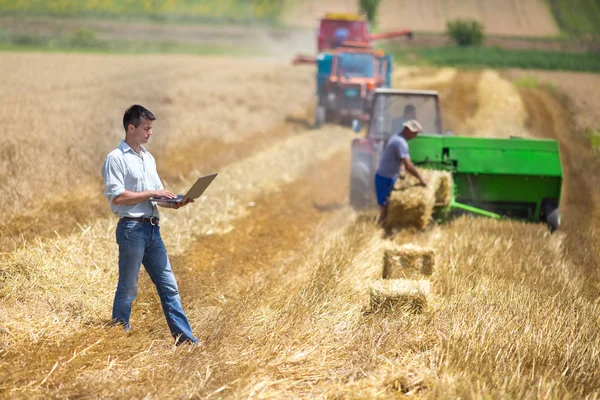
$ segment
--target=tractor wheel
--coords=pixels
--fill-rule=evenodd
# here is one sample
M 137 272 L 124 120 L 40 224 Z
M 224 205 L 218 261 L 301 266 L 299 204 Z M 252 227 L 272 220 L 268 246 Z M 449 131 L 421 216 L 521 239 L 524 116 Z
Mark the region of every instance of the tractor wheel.
M 315 111 L 315 128 L 318 129 L 322 127 L 325 123 L 327 118 L 327 112 L 324 106 L 317 106 L 316 110 Z
M 559 229 L 560 225 L 560 216 L 557 204 L 553 202 L 548 202 L 543 204 L 543 208 L 544 218 L 549 228 L 550 232 L 554 232 Z
M 354 208 L 358 210 L 367 208 L 372 205 L 374 193 L 374 175 L 371 170 L 371 163 L 370 157 L 363 155 L 357 155 L 353 154 L 351 169 L 350 196 L 350 205 Z

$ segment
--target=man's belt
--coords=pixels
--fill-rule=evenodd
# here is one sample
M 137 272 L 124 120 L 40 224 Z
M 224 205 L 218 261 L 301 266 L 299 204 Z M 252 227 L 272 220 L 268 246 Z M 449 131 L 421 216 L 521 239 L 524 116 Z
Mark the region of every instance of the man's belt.
M 146 222 L 150 223 L 152 225 L 159 225 L 159 219 L 155 217 L 150 218 L 144 217 L 122 217 L 122 219 L 128 220 L 132 220 Z

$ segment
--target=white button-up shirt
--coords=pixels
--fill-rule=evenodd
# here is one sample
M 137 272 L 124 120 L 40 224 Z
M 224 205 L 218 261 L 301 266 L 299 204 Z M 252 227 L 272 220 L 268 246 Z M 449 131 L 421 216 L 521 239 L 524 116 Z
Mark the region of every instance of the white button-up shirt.
M 139 155 L 123 140 L 116 149 L 109 153 L 104 162 L 102 168 L 102 173 L 105 183 L 105 189 L 104 194 L 109 201 L 112 211 L 122 217 L 159 217 L 156 203 L 146 200 L 134 205 L 115 205 L 112 200 L 121 194 L 126 190 L 137 192 L 149 190 L 160 190 L 164 188 L 156 170 L 156 162 L 152 155 L 143 147 L 142 147 Z

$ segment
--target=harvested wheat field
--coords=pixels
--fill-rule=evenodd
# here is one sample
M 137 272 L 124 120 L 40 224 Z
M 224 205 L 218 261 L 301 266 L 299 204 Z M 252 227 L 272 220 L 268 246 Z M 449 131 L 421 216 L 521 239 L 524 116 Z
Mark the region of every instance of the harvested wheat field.
M 492 34 L 526 36 L 543 36 L 559 35 L 559 30 L 547 4 L 542 0 L 507 1 L 487 0 L 381 0 L 378 21 L 378 29 L 385 30 L 412 29 L 417 31 L 440 32 L 446 31 L 446 22 L 458 18 L 470 18 L 478 20 L 484 24 L 486 31 Z M 299 2 L 290 2 L 285 12 L 285 22 L 293 26 L 313 27 L 316 19 L 321 18 L 328 12 L 343 12 L 356 13 L 358 9 L 358 2 L 349 0 L 311 0 Z
M 121 121 L 123 104 L 143 103 L 158 116 L 155 129 L 160 132 L 148 145 L 162 167 L 161 176 L 168 184 L 180 183 L 185 173 L 211 172 L 224 163 L 231 163 L 307 128 L 306 112 L 311 93 L 311 71 L 281 64 L 256 60 L 239 61 L 181 56 L 99 56 L 16 54 L 5 53 L 0 56 L 4 72 L 0 78 L 3 96 L 0 100 L 0 119 L 3 125 L 3 142 L 0 148 L 0 180 L 3 190 L 0 194 L 0 228 L 4 233 L 0 245 L 0 252 L 11 250 L 32 232 L 53 235 L 54 229 L 63 234 L 66 225 L 75 227 L 75 222 L 90 222 L 98 216 L 107 217 L 109 209 L 96 195 L 101 188 L 100 166 L 105 156 L 124 137 Z M 247 100 L 249 91 L 253 92 L 252 101 Z M 252 91 L 256 85 L 262 90 Z
M 455 132 L 474 136 L 485 121 L 485 133 L 502 136 L 500 120 L 510 120 L 512 130 L 522 129 L 528 137 L 555 137 L 561 142 L 565 174 L 564 229 L 551 236 L 543 225 L 462 217 L 446 224 L 429 224 L 421 230 L 402 229 L 386 240 L 370 214 L 356 215 L 348 204 L 351 130 L 334 126 L 311 130 L 312 69 L 294 69 L 276 61 L 220 58 L 9 54 L 0 55 L 1 65 L 10 65 L 9 75 L 0 77 L 4 97 L 0 113 L 3 130 L 1 174 L 3 180 L 0 273 L 0 398 L 388 398 L 412 395 L 424 398 L 597 398 L 600 394 L 600 280 L 597 250 L 600 246 L 597 171 L 600 166 L 577 131 L 563 126 L 580 126 L 564 105 L 543 88 L 524 91 L 494 71 L 401 70 L 397 77 L 418 87 L 439 89 L 447 120 L 456 121 Z M 202 347 L 174 346 L 160 308 L 160 301 L 147 275 L 142 272 L 129 333 L 108 326 L 117 274 L 117 248 L 114 238 L 115 220 L 101 194 L 100 163 L 122 137 L 119 122 L 123 109 L 135 101 L 147 105 L 158 118 L 150 144 L 167 187 L 182 191 L 200 174 L 218 171 L 219 176 L 200 200 L 185 209 L 162 211 L 161 227 L 186 312 Z M 419 250 L 434 274 L 410 284 L 400 281 L 382 282 L 388 249 Z M 486 84 L 510 97 L 504 104 L 485 95 Z M 29 194 L 34 188 L 45 194 L 39 200 Z

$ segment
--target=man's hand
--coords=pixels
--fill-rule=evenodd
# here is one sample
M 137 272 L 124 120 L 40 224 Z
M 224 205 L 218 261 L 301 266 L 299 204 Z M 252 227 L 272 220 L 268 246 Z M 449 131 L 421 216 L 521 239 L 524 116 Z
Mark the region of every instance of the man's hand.
M 427 187 L 427 182 L 421 175 L 412 162 L 409 158 L 404 158 L 406 159 L 402 159 L 404 165 L 407 172 L 408 172 L 412 175 L 417 178 L 422 186 Z
M 169 191 L 162 189 L 164 190 L 158 190 L 152 191 L 152 193 L 151 197 L 160 198 L 172 199 L 177 198 L 177 195 Z
M 194 202 L 194 200 L 192 199 L 188 199 L 184 202 L 174 203 L 172 207 L 174 209 L 178 209 L 190 203 Z

